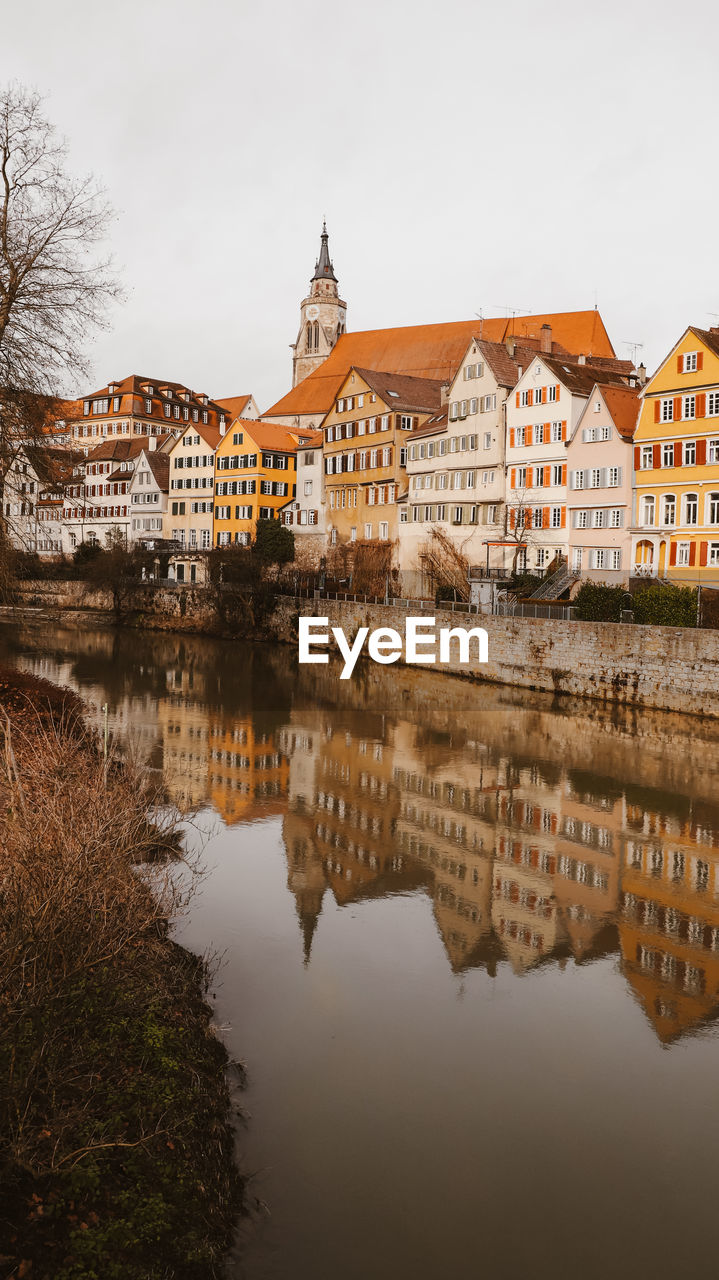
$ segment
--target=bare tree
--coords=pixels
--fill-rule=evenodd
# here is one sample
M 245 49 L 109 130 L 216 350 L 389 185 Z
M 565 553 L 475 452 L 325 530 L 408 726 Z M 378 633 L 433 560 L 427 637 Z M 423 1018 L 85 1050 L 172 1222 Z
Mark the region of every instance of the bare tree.
M 533 524 L 533 511 L 531 506 L 527 501 L 526 490 L 516 490 L 511 501 L 507 503 L 505 515 L 506 523 L 505 537 L 509 541 L 515 543 L 511 570 L 512 574 L 516 574 L 520 553 L 524 550 L 526 562 L 526 552 L 534 541 L 532 532 Z
M 53 409 L 53 398 L 88 373 L 85 346 L 89 332 L 105 323 L 107 305 L 119 292 L 109 261 L 99 251 L 112 215 L 103 193 L 92 177 L 76 178 L 67 171 L 67 146 L 44 115 L 40 96 L 14 84 L 0 92 L 0 544 L 7 535 L 4 495 L 5 478 L 17 455 L 28 444 L 42 444 Z

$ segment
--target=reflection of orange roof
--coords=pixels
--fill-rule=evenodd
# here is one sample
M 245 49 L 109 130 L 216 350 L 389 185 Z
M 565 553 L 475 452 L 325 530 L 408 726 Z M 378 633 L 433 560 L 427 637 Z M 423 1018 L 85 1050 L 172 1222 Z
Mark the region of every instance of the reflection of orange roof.
M 471 340 L 477 333 L 479 326 L 475 320 L 349 333 L 342 335 L 323 364 L 268 410 L 266 416 L 279 416 L 327 413 L 350 367 L 355 367 L 449 381 L 455 374 Z M 574 354 L 613 357 L 614 351 L 598 311 L 592 311 L 517 317 L 513 319 L 489 318 L 482 320 L 481 333 L 486 340 L 501 342 L 512 336 L 520 341 L 524 337 L 539 338 L 542 324 L 550 324 L 552 331 L 552 339 Z
M 625 440 L 631 440 L 636 427 L 640 405 L 639 398 L 640 388 L 628 388 L 610 387 L 605 385 L 601 387 L 602 394 L 618 432 Z

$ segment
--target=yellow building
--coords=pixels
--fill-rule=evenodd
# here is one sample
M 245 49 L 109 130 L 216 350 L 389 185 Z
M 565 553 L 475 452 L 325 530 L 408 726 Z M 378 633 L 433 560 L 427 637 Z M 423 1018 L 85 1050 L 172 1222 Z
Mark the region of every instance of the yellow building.
M 280 510 L 295 497 L 297 448 L 312 438 L 312 431 L 292 431 L 283 427 L 252 420 L 236 418 L 215 452 L 214 546 L 226 546 L 231 544 L 248 545 L 252 540 L 258 519 L 270 519 L 279 517 Z
M 442 382 L 436 380 L 351 368 L 341 384 L 333 405 L 323 421 L 326 504 L 326 514 L 330 544 L 375 539 L 393 542 L 398 534 L 397 500 L 406 494 L 406 443 L 408 435 L 440 411 Z
M 647 384 L 634 441 L 634 489 L 631 562 L 635 572 L 646 577 L 667 577 L 676 582 L 689 585 L 719 582 L 719 327 L 707 331 L 690 326 Z

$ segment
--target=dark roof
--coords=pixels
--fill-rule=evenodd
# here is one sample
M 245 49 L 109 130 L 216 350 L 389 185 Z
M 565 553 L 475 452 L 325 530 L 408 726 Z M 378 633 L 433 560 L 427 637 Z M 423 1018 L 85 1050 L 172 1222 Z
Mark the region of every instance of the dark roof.
M 594 363 L 579 364 L 548 356 L 541 356 L 542 359 L 549 369 L 571 393 L 588 397 L 595 384 L 626 386 L 626 375 L 600 366 Z M 632 362 L 616 362 L 631 364 Z
M 389 373 L 355 367 L 355 371 L 360 375 L 367 384 L 390 408 L 402 410 L 419 410 L 430 411 L 440 409 L 443 381 L 416 377 L 398 373 Z
M 713 354 L 719 356 L 719 329 L 715 328 L 711 328 L 707 330 L 700 329 L 695 326 L 690 326 L 691 331 L 711 350 Z
M 85 395 L 76 402 L 81 411 L 83 401 L 101 397 L 119 396 L 131 394 L 147 398 L 148 393 L 144 388 L 149 385 L 153 387 L 153 396 L 159 398 L 161 402 L 168 401 L 174 404 L 179 401 L 197 409 L 211 409 L 219 413 L 227 412 L 218 402 L 208 399 L 206 404 L 201 398 L 203 393 L 194 392 L 183 384 L 171 381 L 137 375 L 130 375 L 124 379 L 113 383 Z M 115 390 L 110 394 L 109 385 L 114 385 Z M 189 397 L 181 396 L 180 393 L 187 393 Z
M 410 440 L 422 435 L 435 434 L 446 430 L 448 423 L 448 409 L 446 408 L 439 413 L 433 415 L 420 426 L 410 433 Z
M 615 426 L 621 437 L 626 440 L 632 440 L 635 431 L 640 408 L 640 387 L 630 387 L 604 386 L 600 389 Z
M 109 461 L 124 461 L 139 456 L 143 449 L 147 449 L 150 436 L 140 436 L 129 439 L 119 439 L 103 441 L 90 451 L 86 458 L 86 462 Z M 157 440 L 157 450 L 172 437 L 172 432 L 151 438 Z M 198 424 L 193 424 L 195 429 L 199 429 Z
M 316 263 L 315 270 L 312 280 L 325 280 L 330 279 L 337 283 L 329 253 L 328 246 L 328 234 L 326 229 L 326 225 L 323 221 L 323 228 L 321 236 L 321 246 L 319 258 Z
M 83 459 L 82 453 L 65 447 L 55 448 L 40 447 L 27 447 L 25 451 L 29 461 L 38 479 L 39 484 L 49 488 L 67 483 L 71 480 L 74 466 Z

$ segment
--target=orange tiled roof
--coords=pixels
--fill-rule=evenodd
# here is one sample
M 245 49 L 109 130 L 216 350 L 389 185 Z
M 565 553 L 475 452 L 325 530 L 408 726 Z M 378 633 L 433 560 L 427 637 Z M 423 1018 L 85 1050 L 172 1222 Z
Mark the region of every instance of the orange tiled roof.
M 298 446 L 297 439 L 284 427 L 271 423 L 261 422 L 257 420 L 243 419 L 241 425 L 242 429 L 247 432 L 258 448 L 279 450 L 283 452 L 296 452 Z M 303 440 L 305 435 L 310 433 L 303 433 Z
M 228 412 L 231 418 L 237 417 L 244 411 L 252 397 L 251 394 L 231 397 L 216 400 L 215 403 Z
M 641 387 L 619 387 L 602 385 L 600 389 L 613 421 L 620 435 L 626 440 L 632 440 L 636 426 L 640 405 L 639 397 L 641 391 Z
M 326 413 L 351 367 L 355 367 L 448 381 L 454 376 L 472 338 L 478 335 L 479 323 L 475 320 L 348 333 L 341 336 L 334 348 L 322 365 L 270 408 L 264 416 L 282 416 Z M 501 343 L 512 337 L 521 342 L 523 338 L 539 339 L 542 325 L 549 324 L 552 330 L 552 338 L 569 352 L 600 357 L 614 357 L 614 351 L 599 312 L 588 311 L 517 317 L 513 319 L 487 318 L 481 321 L 481 338 Z

